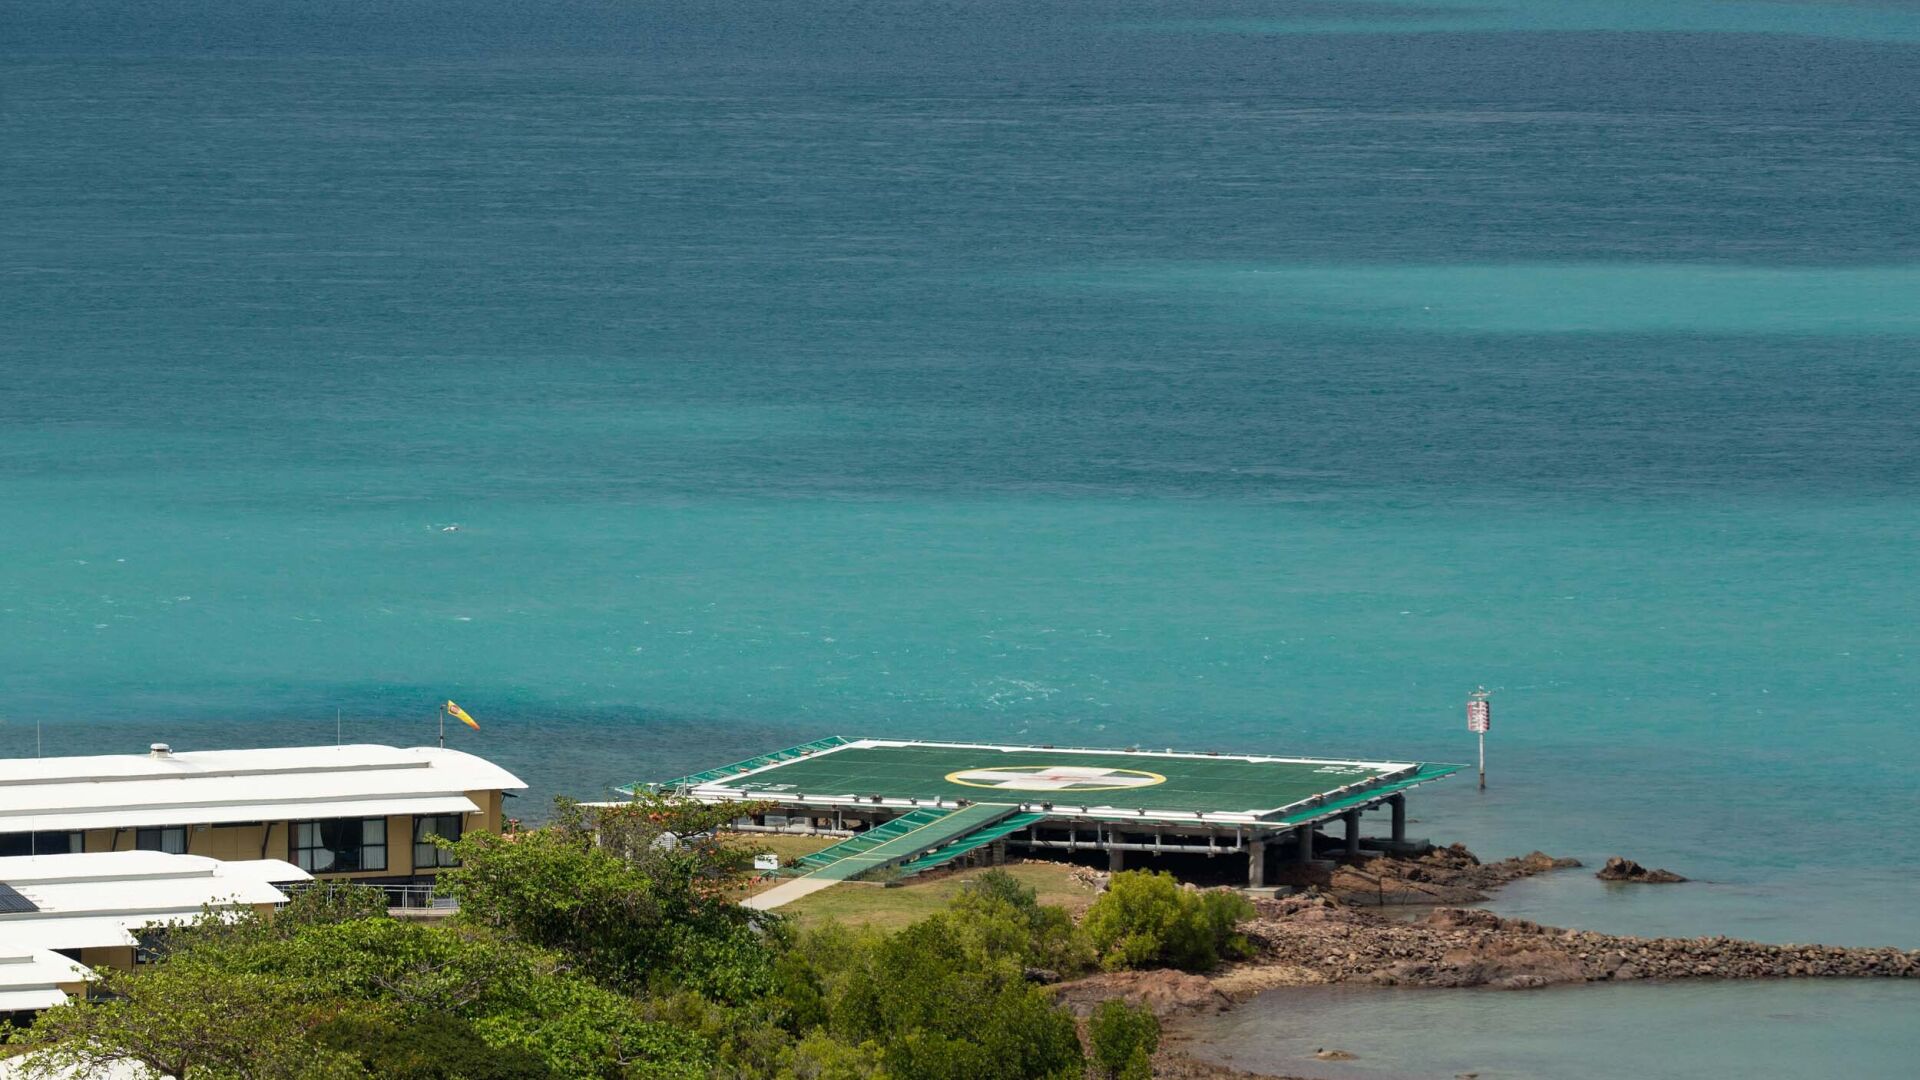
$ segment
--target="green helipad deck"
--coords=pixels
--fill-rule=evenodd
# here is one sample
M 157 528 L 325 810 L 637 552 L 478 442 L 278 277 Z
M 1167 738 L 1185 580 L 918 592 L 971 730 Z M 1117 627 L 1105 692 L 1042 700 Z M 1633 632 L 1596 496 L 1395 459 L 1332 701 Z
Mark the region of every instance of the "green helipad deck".
M 821 740 L 666 783 L 706 799 L 766 800 L 809 805 L 958 806 L 964 802 L 1002 804 L 1047 811 L 1050 818 L 1133 819 L 1281 824 L 1447 775 L 1458 768 L 1414 763 L 1290 758 L 1163 751 L 1137 751 L 835 738 Z

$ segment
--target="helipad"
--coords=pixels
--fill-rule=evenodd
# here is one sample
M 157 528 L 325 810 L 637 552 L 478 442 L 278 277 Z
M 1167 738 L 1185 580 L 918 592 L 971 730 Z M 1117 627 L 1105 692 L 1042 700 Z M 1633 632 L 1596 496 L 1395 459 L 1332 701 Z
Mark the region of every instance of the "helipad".
M 1003 803 L 1047 810 L 1053 816 L 1152 816 L 1163 819 L 1284 823 L 1290 818 L 1363 793 L 1381 794 L 1453 772 L 1453 766 L 1426 766 L 1419 763 L 1222 754 L 1168 750 L 1126 750 L 840 738 L 834 737 L 667 782 L 662 787 L 685 789 L 699 796 L 814 805 L 957 805 L 969 802 Z
M 907 876 L 965 860 L 1001 860 L 1008 848 L 1106 852 L 1111 869 L 1120 869 L 1129 854 L 1245 858 L 1249 886 L 1262 887 L 1272 863 L 1315 860 L 1323 824 L 1345 822 L 1343 855 L 1357 859 L 1367 845 L 1388 851 L 1422 843 L 1405 839 L 1405 791 L 1458 770 L 1456 765 L 1133 749 L 1110 749 L 844 738 L 834 736 L 650 786 L 711 803 L 743 803 L 738 829 L 829 832 L 847 839 L 798 861 L 803 877 L 755 898 L 753 905 L 771 907 L 835 881 L 884 875 Z M 1375 807 L 1391 810 L 1390 835 L 1369 841 L 1362 836 L 1362 817 Z

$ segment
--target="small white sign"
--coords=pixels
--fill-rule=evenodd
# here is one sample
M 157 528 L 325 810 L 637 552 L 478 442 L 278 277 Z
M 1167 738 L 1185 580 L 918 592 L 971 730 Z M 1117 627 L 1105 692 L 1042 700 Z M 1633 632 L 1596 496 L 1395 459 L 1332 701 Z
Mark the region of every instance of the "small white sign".
M 1475 733 L 1487 733 L 1490 729 L 1490 710 L 1489 703 L 1483 700 L 1468 701 L 1467 708 L 1468 730 Z
M 762 854 L 754 856 L 753 867 L 756 871 L 772 871 L 780 868 L 780 861 L 778 856 L 774 854 Z

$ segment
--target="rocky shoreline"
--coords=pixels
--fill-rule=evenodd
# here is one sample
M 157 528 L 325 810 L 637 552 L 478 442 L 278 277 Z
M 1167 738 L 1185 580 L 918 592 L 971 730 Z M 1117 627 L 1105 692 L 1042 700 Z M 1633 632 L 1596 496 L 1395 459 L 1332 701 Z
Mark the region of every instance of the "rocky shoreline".
M 1530 988 L 1560 984 L 1645 979 L 1920 978 L 1920 950 L 1765 944 L 1724 937 L 1644 938 L 1551 927 L 1475 909 L 1441 908 L 1414 922 L 1397 922 L 1324 896 L 1307 895 L 1259 903 L 1260 915 L 1244 929 L 1260 945 L 1260 958 L 1220 978 L 1274 986 L 1351 982 L 1390 986 Z
M 1581 864 L 1540 854 L 1483 864 L 1458 845 L 1412 857 L 1377 858 L 1366 863 L 1301 867 L 1305 892 L 1255 902 L 1257 916 L 1242 927 L 1260 951 L 1255 958 L 1206 976 L 1165 970 L 1102 974 L 1057 987 L 1060 999 L 1080 1012 L 1111 996 L 1149 1007 L 1169 1023 L 1168 1043 L 1157 1060 L 1155 1075 L 1176 1080 L 1245 1080 L 1257 1076 L 1190 1057 L 1181 1050 L 1180 1018 L 1223 1009 L 1262 991 L 1281 987 L 1341 983 L 1405 987 L 1527 989 L 1554 985 L 1658 979 L 1920 978 L 1920 950 L 1765 944 L 1724 937 L 1644 938 L 1546 926 L 1457 905 L 1487 899 L 1484 890 L 1542 872 Z M 1379 908 L 1410 903 L 1443 905 L 1412 921 L 1383 914 Z M 1674 880 L 1637 875 L 1623 880 Z
M 1576 859 L 1554 857 L 1538 852 L 1484 864 L 1461 844 L 1432 849 L 1416 856 L 1380 856 L 1365 860 L 1288 867 L 1279 878 L 1282 883 L 1328 895 L 1354 906 L 1464 905 L 1486 901 L 1490 891 L 1520 879 L 1555 870 L 1582 866 Z

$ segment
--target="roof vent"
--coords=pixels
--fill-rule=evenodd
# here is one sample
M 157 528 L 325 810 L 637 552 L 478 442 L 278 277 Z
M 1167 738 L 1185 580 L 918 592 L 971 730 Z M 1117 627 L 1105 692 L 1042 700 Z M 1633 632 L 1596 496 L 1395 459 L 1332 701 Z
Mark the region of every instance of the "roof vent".
M 150 744 L 150 756 L 154 758 L 166 758 L 172 756 L 172 751 L 170 745 L 166 743 L 157 742 Z

